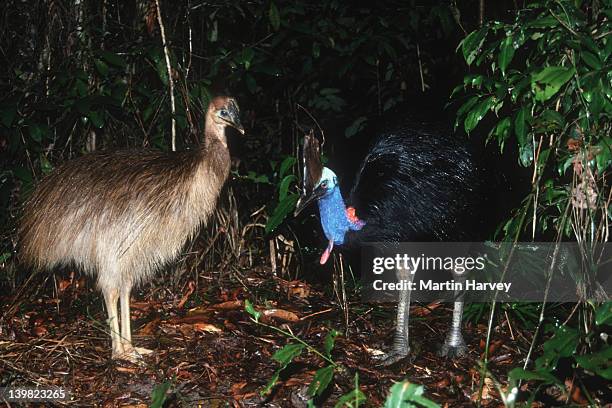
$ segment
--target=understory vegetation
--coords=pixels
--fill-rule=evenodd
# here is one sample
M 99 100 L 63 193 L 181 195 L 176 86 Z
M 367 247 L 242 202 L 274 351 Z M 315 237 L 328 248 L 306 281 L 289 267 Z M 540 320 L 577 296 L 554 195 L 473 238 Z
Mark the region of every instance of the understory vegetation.
M 150 376 L 150 383 L 135 390 L 133 400 L 157 406 L 189 404 L 197 387 L 206 389 L 209 404 L 289 401 L 296 405 L 418 407 L 486 405 L 523 406 L 601 405 L 612 400 L 612 305 L 601 286 L 602 262 L 611 257 L 600 244 L 608 243 L 612 193 L 609 182 L 612 154 L 612 0 L 473 1 L 420 0 L 371 2 L 260 0 L 246 2 L 72 0 L 6 1 L 0 11 L 0 162 L 0 387 L 24 383 L 51 384 L 68 377 L 80 399 L 97 404 L 103 391 L 85 390 L 88 377 L 105 386 L 138 374 Z M 492 148 L 520 174 L 522 196 L 490 240 L 578 242 L 584 267 L 575 273 L 583 300 L 577 303 L 496 303 L 467 305 L 466 314 L 472 346 L 469 357 L 457 363 L 434 358 L 426 345 L 421 356 L 398 369 L 380 369 L 366 362 L 370 341 L 378 345 L 386 340 L 393 319 L 389 308 L 359 304 L 359 282 L 337 257 L 323 273 L 312 262 L 325 242 L 315 223 L 291 217 L 299 195 L 299 148 L 303 135 L 313 129 L 325 138 L 325 159 L 343 162 L 347 176 L 360 163 L 350 155 L 369 146 L 368 132 L 385 114 L 432 102 L 447 109 L 444 114 L 457 132 Z M 69 268 L 53 274 L 32 274 L 19 269 L 16 230 L 22 204 L 42 178 L 63 162 L 95 150 L 137 148 L 188 150 L 200 143 L 207 104 L 218 93 L 236 97 L 247 136 L 228 140 L 234 156 L 231 179 L 221 196 L 213 221 L 189 244 L 178 263 L 137 294 L 136 314 L 145 321 L 138 332 L 169 348 L 176 343 L 184 356 L 208 355 L 207 362 L 193 363 L 176 354 L 139 372 L 124 367 L 104 380 L 91 373 L 112 369 L 100 359 L 103 306 L 87 282 Z M 440 303 L 415 308 L 417 329 L 432 343 L 438 336 Z M 81 365 L 88 367 L 78 381 L 69 375 Z M 86 337 L 78 338 L 69 324 L 76 321 Z M 229 359 L 246 360 L 244 368 Z

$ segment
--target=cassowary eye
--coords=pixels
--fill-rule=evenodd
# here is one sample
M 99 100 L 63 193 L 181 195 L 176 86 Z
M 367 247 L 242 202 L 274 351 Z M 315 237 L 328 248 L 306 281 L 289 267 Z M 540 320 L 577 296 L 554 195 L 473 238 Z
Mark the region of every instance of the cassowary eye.
M 221 110 L 220 112 L 220 116 L 224 118 L 227 118 L 229 116 L 227 110 Z
M 327 189 L 327 185 L 328 185 L 327 181 L 325 181 L 321 183 L 321 187 L 325 189 Z

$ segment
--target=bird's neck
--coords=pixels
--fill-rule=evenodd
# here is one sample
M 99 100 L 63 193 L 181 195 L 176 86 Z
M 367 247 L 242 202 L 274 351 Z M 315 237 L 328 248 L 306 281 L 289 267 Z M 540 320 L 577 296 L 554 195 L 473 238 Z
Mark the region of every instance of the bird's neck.
M 364 225 L 362 221 L 352 221 L 347 215 L 347 210 L 339 188 L 337 186 L 328 194 L 318 200 L 321 222 L 326 238 L 332 241 L 337 245 L 343 245 L 347 231 L 352 230 L 360 230 Z
M 225 125 L 219 124 L 214 121 L 211 117 L 207 117 L 205 123 L 205 132 L 204 145 L 207 147 L 212 143 L 216 141 L 220 142 L 227 149 L 227 142 L 225 134 Z

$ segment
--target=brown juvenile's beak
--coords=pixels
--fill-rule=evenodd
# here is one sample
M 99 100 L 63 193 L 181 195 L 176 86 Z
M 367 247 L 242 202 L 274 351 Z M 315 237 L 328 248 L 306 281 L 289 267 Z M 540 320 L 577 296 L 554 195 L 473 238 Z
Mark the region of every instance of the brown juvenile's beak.
M 244 128 L 241 123 L 240 118 L 237 116 L 232 116 L 230 125 L 243 135 L 245 134 L 245 132 Z

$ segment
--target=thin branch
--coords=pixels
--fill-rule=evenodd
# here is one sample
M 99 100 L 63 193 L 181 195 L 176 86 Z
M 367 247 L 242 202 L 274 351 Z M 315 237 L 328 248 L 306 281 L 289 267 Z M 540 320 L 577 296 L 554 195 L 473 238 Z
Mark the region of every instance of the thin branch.
M 165 28 L 163 22 L 161 13 L 160 0 L 155 0 L 157 11 L 157 16 L 160 29 L 166 64 L 167 71 L 168 75 L 168 81 L 170 97 L 172 118 L 172 142 L 171 140 L 172 147 L 172 151 L 176 151 L 176 113 L 174 93 L 174 85 L 172 76 L 172 72 L 168 46 L 166 41 Z

